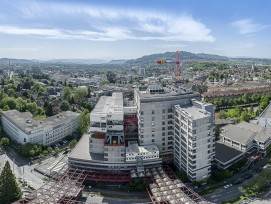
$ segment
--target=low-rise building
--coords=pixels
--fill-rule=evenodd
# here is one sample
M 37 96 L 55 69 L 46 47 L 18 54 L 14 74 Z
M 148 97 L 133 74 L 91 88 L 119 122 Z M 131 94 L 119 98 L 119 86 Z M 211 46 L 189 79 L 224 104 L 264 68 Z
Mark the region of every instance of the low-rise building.
M 12 139 L 21 144 L 30 143 L 45 145 L 49 145 L 57 142 L 61 140 L 67 136 L 71 134 L 77 129 L 78 125 L 77 120 L 79 113 L 69 111 L 61 112 L 60 114 L 40 120 L 35 119 L 30 112 L 20 112 L 16 110 L 11 110 L 7 111 L 3 111 L 1 119 L 3 129 L 8 136 Z

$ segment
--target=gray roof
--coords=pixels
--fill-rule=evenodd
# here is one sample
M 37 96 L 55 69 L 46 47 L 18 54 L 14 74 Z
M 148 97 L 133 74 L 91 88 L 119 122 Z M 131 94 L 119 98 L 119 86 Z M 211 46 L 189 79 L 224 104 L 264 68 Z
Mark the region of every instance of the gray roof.
M 104 155 L 102 152 L 101 154 L 97 153 L 90 153 L 89 150 L 89 139 L 90 135 L 88 134 L 84 134 L 80 140 L 77 144 L 75 148 L 74 148 L 69 156 L 69 158 L 72 158 L 80 160 L 84 160 L 91 161 L 89 160 L 100 162 L 104 162 Z
M 228 125 L 224 127 L 223 126 L 223 130 L 221 134 L 221 135 L 234 141 L 238 142 L 242 144 L 246 144 L 254 139 L 256 133 L 238 126 L 239 125 Z
M 252 123 L 244 122 L 242 122 L 236 125 L 228 125 L 222 128 L 225 132 L 220 133 L 224 136 L 232 140 L 243 144 L 247 144 L 249 142 L 253 140 L 260 142 L 264 142 L 270 138 L 271 136 L 271 129 L 269 128 L 262 127 Z
M 4 116 L 17 127 L 21 130 L 27 134 L 28 134 L 32 133 L 30 132 L 36 130 L 36 131 L 48 128 L 54 128 L 68 121 L 72 118 L 77 118 L 79 115 L 79 113 L 71 112 L 73 111 L 68 111 L 62 112 L 54 116 L 46 118 L 43 120 L 35 120 L 33 116 L 30 112 L 20 112 L 16 110 L 11 110 L 7 111 L 3 111 L 2 114 Z
M 226 163 L 231 160 L 241 155 L 245 153 L 241 151 L 229 146 L 225 145 L 225 144 L 218 141 L 218 142 L 215 143 L 215 159 L 223 163 Z

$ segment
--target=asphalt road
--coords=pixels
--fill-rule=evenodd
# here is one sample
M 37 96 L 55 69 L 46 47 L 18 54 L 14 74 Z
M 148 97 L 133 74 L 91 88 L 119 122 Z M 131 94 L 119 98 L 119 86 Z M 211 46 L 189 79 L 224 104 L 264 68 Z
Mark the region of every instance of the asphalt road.
M 226 189 L 222 188 L 220 188 L 213 193 L 207 195 L 201 196 L 203 197 L 207 200 L 213 203 L 221 203 L 223 201 L 231 200 L 240 195 L 241 195 L 241 193 L 238 188 L 240 187 L 240 185 L 238 186 L 233 186 Z
M 43 186 L 43 182 L 42 178 L 45 177 L 33 171 L 33 167 L 28 165 L 27 163 L 28 162 L 21 162 L 23 161 L 18 162 L 15 157 L 11 156 L 13 154 L 9 152 L 9 153 L 1 155 L 0 158 L 0 165 L 3 167 L 6 161 L 9 161 L 11 168 L 16 177 L 17 178 L 21 178 L 23 179 L 34 188 L 39 188 L 42 184 Z M 23 165 L 23 163 L 26 163 L 27 165 Z

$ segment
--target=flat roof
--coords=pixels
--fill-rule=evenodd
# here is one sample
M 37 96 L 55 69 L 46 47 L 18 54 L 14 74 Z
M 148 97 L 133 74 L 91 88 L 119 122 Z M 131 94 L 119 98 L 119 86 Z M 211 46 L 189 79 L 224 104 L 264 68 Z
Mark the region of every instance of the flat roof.
M 143 91 L 139 90 L 139 88 L 134 89 L 140 98 L 140 100 L 147 100 L 151 99 L 157 101 L 172 100 L 176 100 L 181 98 L 185 98 L 189 96 L 190 99 L 191 97 L 191 95 L 195 97 L 200 97 L 200 94 L 198 93 L 194 93 L 186 88 L 184 87 L 172 87 L 174 86 L 170 87 L 164 88 L 164 92 L 162 93 L 151 94 L 146 91 L 148 90 Z M 152 86 L 151 84 L 150 86 Z
M 203 110 L 194 106 L 191 106 L 181 107 L 177 105 L 178 106 L 174 106 L 179 108 L 175 109 L 180 111 L 178 112 L 181 112 L 187 115 L 193 119 L 194 120 L 200 119 L 212 116 L 210 114 L 210 113 L 205 110 Z
M 81 114 L 75 112 L 69 111 L 62 112 L 54 116 L 46 118 L 42 120 L 36 120 L 30 112 L 20 112 L 16 110 L 10 110 L 8 111 L 4 111 L 3 110 L 2 115 L 9 119 L 10 123 L 11 122 L 20 129 L 27 134 L 29 134 L 34 130 L 39 130 L 57 127 L 57 126 L 62 124 L 69 120 L 73 117 L 75 118 Z
M 152 144 L 148 145 L 140 146 L 137 144 L 132 144 L 127 147 L 126 148 L 126 154 L 129 153 L 141 153 L 154 152 L 158 152 L 159 154 L 159 151 L 156 145 Z
M 231 160 L 245 153 L 240 150 L 238 150 L 232 147 L 228 146 L 223 143 L 218 141 L 219 142 L 216 142 L 214 146 L 215 146 L 215 159 L 223 163 L 226 163 Z
M 91 114 L 104 114 L 106 115 L 110 113 L 112 114 L 116 113 L 123 114 L 123 94 L 120 92 L 115 92 L 111 95 L 113 96 L 101 96 L 101 97 L 93 110 L 92 110 Z
M 72 151 L 70 155 L 69 154 L 69 158 L 72 158 L 82 160 L 94 160 L 102 162 L 104 162 L 104 155 L 102 152 L 101 154 L 97 153 L 90 153 L 89 150 L 89 140 L 90 134 L 84 134 L 80 140 Z

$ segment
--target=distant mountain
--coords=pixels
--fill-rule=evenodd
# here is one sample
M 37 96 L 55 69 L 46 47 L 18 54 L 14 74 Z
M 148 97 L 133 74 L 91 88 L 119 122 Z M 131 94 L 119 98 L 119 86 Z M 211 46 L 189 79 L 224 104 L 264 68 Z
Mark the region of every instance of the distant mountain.
M 140 64 L 144 63 L 144 64 L 148 63 L 152 63 L 158 59 L 171 60 L 175 60 L 176 58 L 176 53 L 174 52 L 166 52 L 164 53 L 154 54 L 143 56 L 143 57 L 131 60 L 129 60 L 125 63 L 130 64 Z M 181 51 L 180 57 L 181 59 L 198 60 L 202 59 L 202 60 L 206 59 L 207 60 L 228 60 L 228 58 L 224 56 L 215 55 L 211 54 L 199 53 L 197 54 L 189 52 L 183 51 Z
M 120 59 L 118 60 L 112 60 L 109 62 L 107 63 L 110 64 L 123 64 L 128 60 Z
M 52 59 L 54 60 L 40 61 L 43 63 L 61 64 L 101 64 L 109 62 L 107 60 L 93 59 Z
M 8 63 L 13 64 L 30 64 L 34 63 L 32 60 L 20 59 L 4 58 L 0 58 L 0 63 L 3 64 L 10 64 Z

